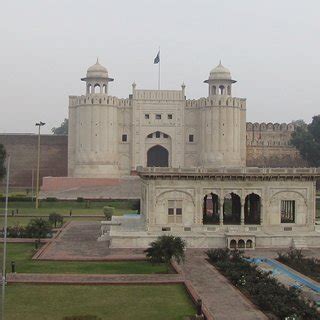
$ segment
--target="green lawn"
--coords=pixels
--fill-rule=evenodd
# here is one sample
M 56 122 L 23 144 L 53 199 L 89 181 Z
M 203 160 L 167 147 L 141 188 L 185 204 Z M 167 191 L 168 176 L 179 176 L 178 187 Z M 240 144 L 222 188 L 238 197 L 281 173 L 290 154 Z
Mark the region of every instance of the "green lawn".
M 8 216 L 8 226 L 13 226 L 18 225 L 23 226 L 27 226 L 30 221 L 33 218 L 31 217 L 25 217 L 13 216 L 15 217 Z M 64 222 L 73 221 L 101 221 L 106 219 L 103 217 L 63 217 L 64 221 Z M 4 222 L 4 220 L 2 216 L 0 219 L 0 226 L 3 226 Z M 49 219 L 45 217 L 44 219 L 46 220 Z
M 153 265 L 147 261 L 127 261 L 105 262 L 59 261 L 48 261 L 30 260 L 34 253 L 34 244 L 29 243 L 25 244 L 8 243 L 7 250 L 7 271 L 11 273 L 11 261 L 15 261 L 16 267 L 16 271 L 19 273 L 74 273 L 97 274 L 139 274 L 162 273 L 166 273 L 166 268 L 163 264 Z M 2 244 L 0 244 L 0 251 L 2 254 Z
M 185 290 L 183 285 L 139 286 L 134 285 L 126 286 L 111 286 L 59 285 L 35 285 L 13 284 L 7 287 L 6 296 L 6 320 L 63 320 L 64 317 L 75 315 L 93 315 L 97 316 L 101 319 L 116 320 L 164 320 L 182 320 L 186 315 L 195 315 L 195 308 Z
M 10 215 L 13 209 L 14 210 L 18 209 L 19 214 L 36 215 L 48 215 L 53 212 L 61 214 L 69 215 L 71 209 L 73 215 L 88 215 L 92 214 L 99 215 L 103 215 L 103 206 L 111 206 L 115 208 L 115 215 L 121 215 L 124 213 L 136 212 L 132 208 L 133 200 L 117 200 L 111 201 L 85 201 L 81 202 L 73 201 L 41 201 L 39 209 L 35 209 L 35 203 L 22 201 L 12 202 L 9 201 L 8 206 Z M 3 213 L 4 203 L 3 201 L 0 205 L 2 204 L 0 212 Z
M 117 200 L 113 201 L 108 201 L 86 201 L 82 202 L 72 201 L 42 201 L 39 209 L 35 209 L 35 202 L 26 202 L 22 201 L 18 202 L 9 202 L 8 207 L 8 226 L 20 225 L 24 226 L 28 224 L 31 218 L 27 217 L 21 217 L 21 215 L 36 216 L 47 216 L 51 213 L 55 212 L 64 215 L 64 221 L 76 220 L 77 221 L 100 221 L 104 219 L 103 208 L 105 206 L 111 206 L 115 208 L 115 215 L 119 215 L 136 213 L 137 211 L 132 209 L 133 201 L 135 200 Z M 0 205 L 0 214 L 4 213 L 4 204 L 3 201 Z M 12 216 L 12 210 L 16 211 L 18 208 L 18 215 Z M 0 217 L 0 226 L 3 226 L 3 217 Z M 80 216 L 86 215 L 90 217 L 75 217 L 75 215 Z M 93 215 L 99 215 L 102 217 L 93 217 Z M 72 216 L 70 216 L 70 209 L 72 212 Z

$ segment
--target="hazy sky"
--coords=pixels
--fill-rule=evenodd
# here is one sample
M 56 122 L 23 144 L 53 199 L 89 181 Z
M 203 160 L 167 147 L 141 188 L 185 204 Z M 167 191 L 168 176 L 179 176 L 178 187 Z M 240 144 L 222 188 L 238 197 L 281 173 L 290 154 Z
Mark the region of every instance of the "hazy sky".
M 303 119 L 309 122 L 314 114 L 320 114 L 320 40 L 320 1 L 271 0 L 267 1 L 247 0 L 178 0 L 101 0 L 27 0 L 1 1 L 0 24 L 0 91 L 1 103 L 0 132 L 35 132 L 34 122 L 41 120 L 47 123 L 45 132 L 50 132 L 51 128 L 60 124 L 68 113 L 68 95 L 80 95 L 85 92 L 84 83 L 80 81 L 89 66 L 94 64 L 97 56 L 115 80 L 110 86 L 109 94 L 128 98 L 133 80 L 137 83 L 137 88 L 152 89 L 157 87 L 157 66 L 152 63 L 158 49 L 161 45 L 162 89 L 180 89 L 184 80 L 188 99 L 198 98 L 207 95 L 207 86 L 203 82 L 221 58 L 223 64 L 231 70 L 233 78 L 239 81 L 234 86 L 233 95 L 247 98 L 247 121 L 270 122 L 289 122 L 294 119 Z

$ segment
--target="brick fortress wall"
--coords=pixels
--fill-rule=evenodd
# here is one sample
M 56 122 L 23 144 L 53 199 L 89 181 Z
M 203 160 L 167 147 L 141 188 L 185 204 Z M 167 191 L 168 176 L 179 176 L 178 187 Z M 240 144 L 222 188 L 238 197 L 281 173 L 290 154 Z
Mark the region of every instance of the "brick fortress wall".
M 291 134 L 294 130 L 293 124 L 263 123 L 253 123 L 247 122 L 247 166 L 268 167 L 291 167 L 306 166 L 306 164 L 301 158 L 298 151 L 290 145 Z M 32 170 L 34 173 L 34 186 L 35 184 L 37 157 L 37 134 L 0 134 L 0 144 L 3 144 L 8 153 L 12 154 L 11 175 L 11 187 L 20 187 L 31 188 L 32 182 Z M 40 173 L 41 177 L 48 176 L 67 176 L 67 136 L 61 135 L 41 135 L 41 169 Z
M 249 122 L 246 124 L 247 140 L 247 166 L 270 167 L 302 167 L 307 166 L 306 162 L 301 157 L 297 149 L 290 144 L 291 136 L 295 129 L 294 124 L 278 123 L 253 123 Z
M 36 182 L 37 154 L 38 134 L 0 134 L 0 144 L 3 144 L 7 153 L 11 155 L 10 183 L 11 187 L 23 187 L 31 189 L 32 183 L 32 174 L 35 188 Z M 41 147 L 40 178 L 47 176 L 67 176 L 67 136 L 63 135 L 41 135 Z M 2 185 L 5 183 L 2 180 Z

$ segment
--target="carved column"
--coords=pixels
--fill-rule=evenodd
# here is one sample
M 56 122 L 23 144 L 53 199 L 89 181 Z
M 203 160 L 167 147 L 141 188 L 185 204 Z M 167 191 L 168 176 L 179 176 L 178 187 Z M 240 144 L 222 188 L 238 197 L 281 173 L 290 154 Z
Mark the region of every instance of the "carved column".
M 220 209 L 219 218 L 220 226 L 223 226 L 223 201 L 224 203 L 223 199 L 221 202 L 220 200 Z
M 244 225 L 244 218 L 245 220 L 244 212 L 244 208 L 245 202 L 242 198 L 241 200 L 241 205 L 240 220 L 240 224 L 243 225 Z
M 261 200 L 260 211 L 260 225 L 263 225 L 263 217 L 264 213 L 262 201 Z

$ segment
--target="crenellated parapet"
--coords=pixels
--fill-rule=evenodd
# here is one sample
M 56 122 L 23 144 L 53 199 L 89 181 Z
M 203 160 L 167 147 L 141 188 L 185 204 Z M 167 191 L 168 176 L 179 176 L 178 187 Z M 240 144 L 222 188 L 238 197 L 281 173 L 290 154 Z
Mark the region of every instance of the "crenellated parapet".
M 281 131 L 284 132 L 288 131 L 292 132 L 296 129 L 295 128 L 294 124 L 290 123 L 289 124 L 285 123 L 260 123 L 254 123 L 248 122 L 247 121 L 246 126 L 247 131 L 266 131 L 271 132 L 269 131 L 277 132 Z
M 106 105 L 120 107 L 127 107 L 131 106 L 132 102 L 132 100 L 119 98 L 105 94 L 97 93 L 99 94 L 92 94 L 77 96 L 69 96 L 69 106 L 72 107 L 83 105 Z
M 215 95 L 217 96 L 213 96 L 205 98 L 186 100 L 186 107 L 195 108 L 207 107 L 214 106 L 222 106 L 226 107 L 226 106 L 239 108 L 244 109 L 246 108 L 246 99 L 220 95 Z
M 247 146 L 254 146 L 283 147 L 292 147 L 290 143 L 291 138 L 292 134 L 295 130 L 294 124 L 290 123 L 289 124 L 283 123 L 255 123 L 247 122 L 246 125 L 247 142 Z

